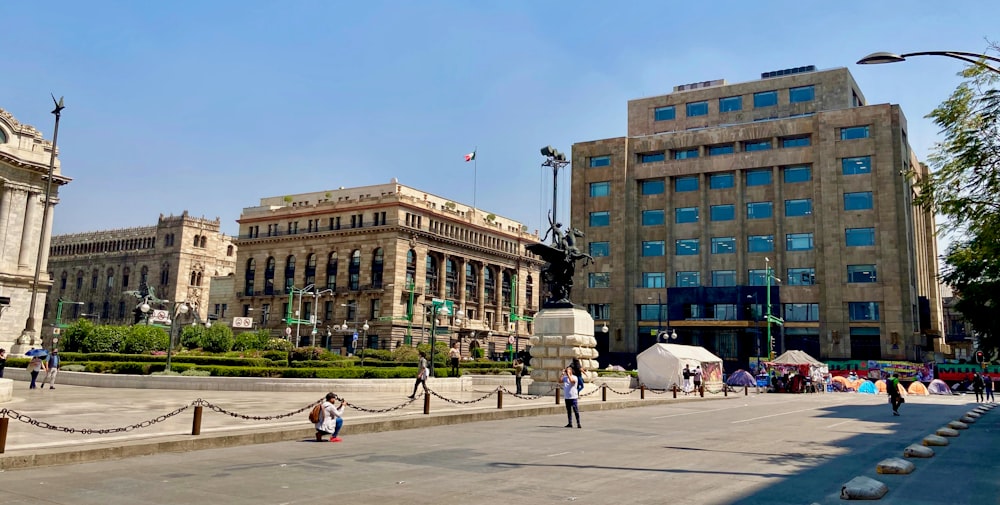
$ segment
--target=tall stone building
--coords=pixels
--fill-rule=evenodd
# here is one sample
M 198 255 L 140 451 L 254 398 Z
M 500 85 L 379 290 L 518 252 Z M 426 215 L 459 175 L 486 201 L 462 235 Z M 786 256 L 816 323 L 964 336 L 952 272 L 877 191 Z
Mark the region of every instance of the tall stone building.
M 53 281 L 45 308 L 46 323 L 53 324 L 57 315 L 58 300 L 62 300 L 62 322 L 85 317 L 104 324 L 131 324 L 134 320 L 134 310 L 141 301 L 129 292 L 142 291 L 144 284 L 159 299 L 174 302 L 185 302 L 197 307 L 198 316 L 206 320 L 210 312 L 209 293 L 212 277 L 230 275 L 234 271 L 237 255 L 232 238 L 220 232 L 220 221 L 193 217 L 186 210 L 179 216 L 160 216 L 156 225 L 53 236 L 48 268 Z
M 300 344 L 312 343 L 346 352 L 354 351 L 353 335 L 359 333 L 358 347 L 389 349 L 428 340 L 433 325 L 443 340 L 460 341 L 465 357 L 477 346 L 487 355 L 504 353 L 510 341 L 517 350 L 523 350 L 532 327 L 528 319 L 538 310 L 541 295 L 538 284 L 540 261 L 524 249 L 526 245 L 537 241 L 537 234 L 529 234 L 523 224 L 398 183 L 395 178 L 391 183 L 260 199 L 260 206 L 245 208 L 240 216 L 239 255 L 235 279 L 240 315 L 253 318 L 255 327 L 271 328 L 276 335 L 288 331 L 292 340 Z M 439 306 L 452 305 L 452 314 L 441 314 L 434 322 L 427 316 L 437 299 Z M 289 313 L 300 322 L 288 326 L 284 320 Z
M 32 286 L 38 255 L 47 252 L 54 209 L 50 209 L 47 218 L 43 224 L 46 182 L 53 145 L 34 127 L 21 123 L 8 112 L 0 108 L 0 347 L 11 350 L 15 342 L 30 346 L 39 344 L 41 318 L 46 297 L 45 293 L 50 283 L 47 275 L 40 275 L 34 315 L 35 324 L 32 332 L 25 332 L 31 300 Z M 58 203 L 58 190 L 71 180 L 61 175 L 60 163 L 57 158 L 54 168 L 51 188 L 52 206 Z
M 674 87 L 673 93 L 628 102 L 628 136 L 578 143 L 572 147 L 572 223 L 584 230 L 596 263 L 578 273 L 579 301 L 587 304 L 599 327 L 607 326 L 609 331 L 598 338 L 602 355 L 608 350 L 623 361 L 658 340 L 703 345 L 726 360 L 727 368 L 745 367 L 773 346 L 776 353 L 799 348 L 820 359 L 921 359 L 924 352 L 943 350 L 941 304 L 938 289 L 934 216 L 912 205 L 917 179 L 928 176 L 908 145 L 906 119 L 898 104 L 868 105 L 848 69 L 819 70 L 803 67 L 762 74 L 760 80 L 729 85 L 717 80 Z M 772 341 L 767 341 L 767 284 L 770 277 L 770 312 L 785 323 L 771 325 Z

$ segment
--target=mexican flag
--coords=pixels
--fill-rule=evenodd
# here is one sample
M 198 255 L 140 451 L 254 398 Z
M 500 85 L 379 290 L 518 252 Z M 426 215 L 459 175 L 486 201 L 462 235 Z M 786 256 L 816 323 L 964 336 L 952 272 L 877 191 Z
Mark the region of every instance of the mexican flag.
M 474 151 L 471 153 L 469 153 L 464 156 L 466 162 L 467 162 L 475 160 L 476 156 L 476 152 Z

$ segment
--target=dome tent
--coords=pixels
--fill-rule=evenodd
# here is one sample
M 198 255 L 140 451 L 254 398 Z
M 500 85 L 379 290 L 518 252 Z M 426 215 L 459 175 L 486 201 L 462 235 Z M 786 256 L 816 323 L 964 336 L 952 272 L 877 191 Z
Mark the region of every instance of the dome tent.
M 668 389 L 675 384 L 679 387 L 683 385 L 682 371 L 687 364 L 692 371 L 697 367 L 701 367 L 703 374 L 703 384 L 706 388 L 721 387 L 722 383 L 722 359 L 714 355 L 703 347 L 674 344 L 665 344 L 659 343 L 648 348 L 637 356 L 638 380 L 648 388 L 659 389 Z

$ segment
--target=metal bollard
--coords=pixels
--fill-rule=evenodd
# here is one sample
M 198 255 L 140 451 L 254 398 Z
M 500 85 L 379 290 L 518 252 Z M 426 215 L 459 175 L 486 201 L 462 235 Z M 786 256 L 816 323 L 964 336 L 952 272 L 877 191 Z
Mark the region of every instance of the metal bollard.
M 5 447 L 8 429 L 9 418 L 3 416 L 0 420 L 0 454 L 5 453 Z
M 724 398 L 728 396 L 728 385 L 724 384 L 723 385 Z
M 555 403 L 556 405 L 560 404 L 560 400 L 561 392 L 560 388 L 557 387 L 555 390 Z
M 428 415 L 429 415 L 430 411 L 430 394 L 426 392 L 425 391 L 424 396 L 423 414 Z
M 502 409 L 503 407 L 503 391 L 498 389 L 497 394 L 497 409 Z
M 607 386 L 608 385 L 604 384 L 602 386 L 602 401 L 606 402 L 607 400 Z
M 748 396 L 748 386 L 745 385 L 744 388 L 744 392 L 745 396 Z
M 645 388 L 644 384 L 640 386 L 640 399 L 644 399 L 645 397 Z
M 704 385 L 701 385 L 699 388 L 699 392 L 701 397 L 704 397 Z
M 673 394 L 673 398 L 675 399 L 677 398 L 677 394 L 678 388 L 676 384 L 674 384 L 672 388 Z
M 202 420 L 203 410 L 203 406 L 199 405 L 194 407 L 194 412 L 192 428 L 192 432 L 191 434 L 195 436 L 200 435 Z

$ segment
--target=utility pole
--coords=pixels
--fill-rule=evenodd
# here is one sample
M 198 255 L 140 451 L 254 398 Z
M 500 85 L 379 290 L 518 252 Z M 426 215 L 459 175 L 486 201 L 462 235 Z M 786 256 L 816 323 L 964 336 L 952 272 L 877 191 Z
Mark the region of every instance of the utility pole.
M 773 316 L 771 310 L 771 282 L 772 278 L 779 283 L 781 282 L 779 278 L 773 276 L 769 261 L 769 258 L 765 257 L 766 267 L 766 301 L 767 305 L 766 310 L 767 332 L 768 344 L 768 361 L 773 361 L 774 357 L 773 340 L 771 326 L 772 322 L 782 327 L 784 322 L 782 318 Z

